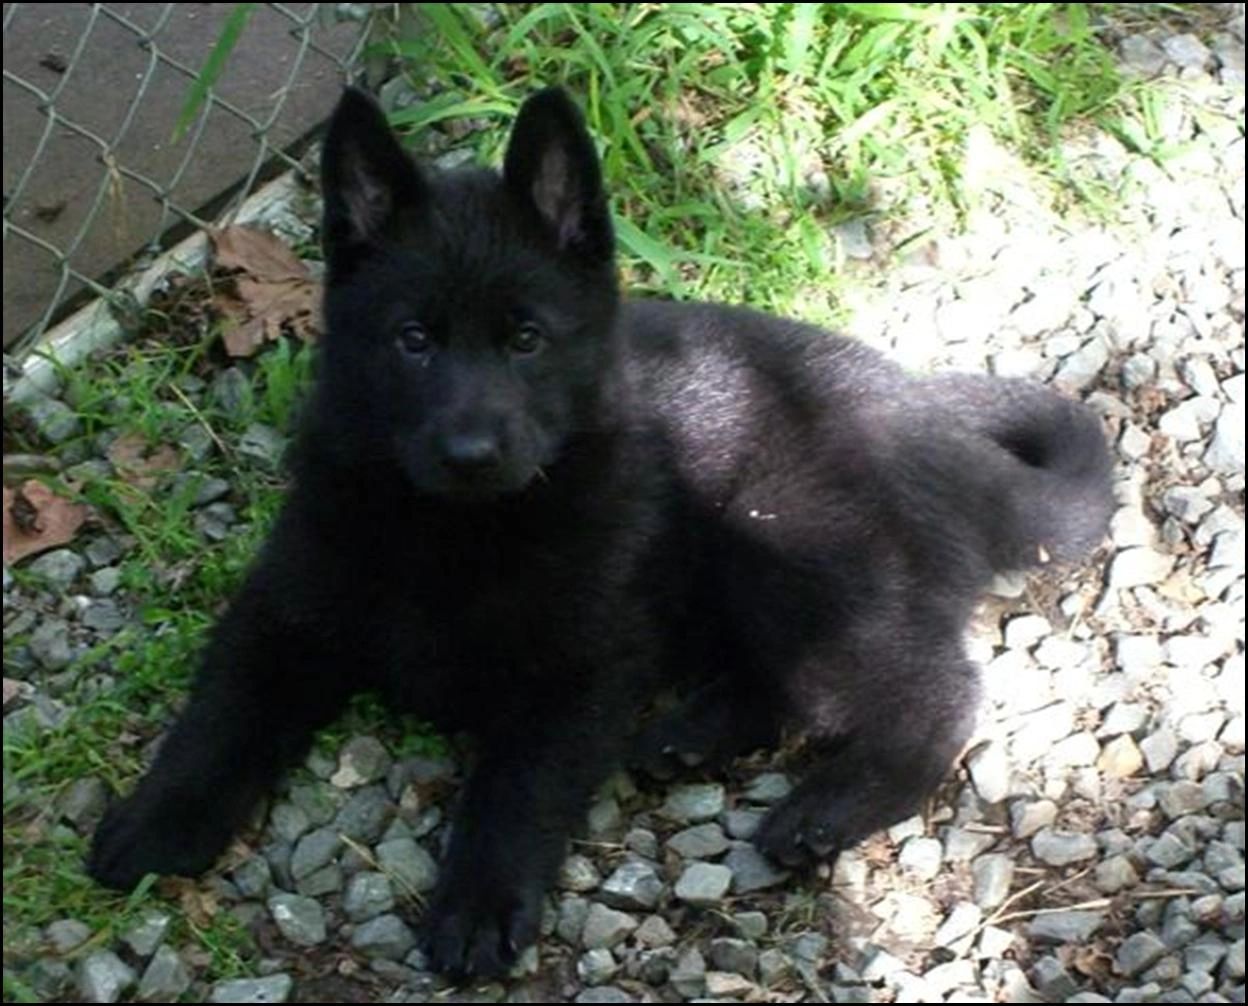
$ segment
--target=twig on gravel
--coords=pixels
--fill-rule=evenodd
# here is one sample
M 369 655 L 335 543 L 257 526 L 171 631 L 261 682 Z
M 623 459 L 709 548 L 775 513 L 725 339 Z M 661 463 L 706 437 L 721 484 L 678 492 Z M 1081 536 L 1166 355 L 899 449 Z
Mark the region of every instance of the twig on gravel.
M 994 922 L 1002 922 L 1072 911 L 1100 909 L 1111 907 L 1113 899 L 1101 898 L 1074 904 L 1014 912 L 1003 915 L 994 915 Z
M 174 393 L 189 410 L 204 429 L 225 457 L 229 458 L 233 456 L 233 451 L 221 438 L 199 409 L 176 383 L 171 383 L 169 386 Z

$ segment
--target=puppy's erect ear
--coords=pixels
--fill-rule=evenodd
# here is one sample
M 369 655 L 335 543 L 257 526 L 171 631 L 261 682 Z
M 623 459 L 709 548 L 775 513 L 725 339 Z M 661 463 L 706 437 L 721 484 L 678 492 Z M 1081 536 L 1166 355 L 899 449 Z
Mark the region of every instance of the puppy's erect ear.
M 353 247 L 370 243 L 384 234 L 397 212 L 421 202 L 426 186 L 419 170 L 400 146 L 379 106 L 361 90 L 346 88 L 331 118 L 322 153 L 321 170 L 324 201 L 323 239 L 329 261 Z
M 573 252 L 581 259 L 594 263 L 608 262 L 613 255 L 613 235 L 597 154 L 579 111 L 563 90 L 551 87 L 529 98 L 521 108 L 511 136 L 504 163 L 504 181 L 514 197 L 540 223 L 559 250 Z

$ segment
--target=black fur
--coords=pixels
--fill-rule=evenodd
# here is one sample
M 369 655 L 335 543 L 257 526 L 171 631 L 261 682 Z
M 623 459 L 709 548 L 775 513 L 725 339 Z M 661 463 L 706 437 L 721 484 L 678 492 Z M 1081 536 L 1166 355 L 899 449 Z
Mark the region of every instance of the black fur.
M 871 350 L 828 332 L 732 307 L 618 300 L 612 265 L 612 231 L 593 146 L 571 101 L 552 89 L 524 104 L 502 172 L 430 173 L 407 160 L 371 100 L 348 91 L 333 118 L 324 151 L 327 328 L 318 384 L 300 442 L 294 490 L 247 582 L 217 629 L 188 705 L 136 793 L 110 810 L 95 839 L 89 870 L 103 883 L 127 889 L 149 871 L 194 874 L 208 868 L 259 798 L 354 691 L 371 688 L 446 729 L 469 729 L 481 744 L 425 922 L 434 965 L 455 974 L 498 975 L 537 934 L 541 901 L 594 789 L 625 755 L 635 713 L 666 682 L 692 680 L 687 704 L 642 731 L 634 755 L 652 767 L 689 750 L 720 759 L 774 740 L 783 725 L 806 732 L 815 756 L 809 775 L 762 823 L 755 844 L 788 865 L 828 856 L 914 811 L 965 743 L 974 716 L 977 680 L 960 640 L 974 598 L 995 570 L 1078 557 L 1098 542 L 1109 514 L 1108 459 L 1098 421 L 1082 407 L 1031 384 L 960 375 L 913 379 Z

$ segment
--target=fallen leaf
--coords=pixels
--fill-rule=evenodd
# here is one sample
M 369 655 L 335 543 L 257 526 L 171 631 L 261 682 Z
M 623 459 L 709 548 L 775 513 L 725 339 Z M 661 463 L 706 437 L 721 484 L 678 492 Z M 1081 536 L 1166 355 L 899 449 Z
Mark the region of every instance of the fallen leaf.
M 113 441 L 106 453 L 116 472 L 124 481 L 143 489 L 150 489 L 156 484 L 159 473 L 177 470 L 180 463 L 177 451 L 169 445 L 161 445 L 149 450 L 146 440 L 139 434 L 125 434 Z
M 162 894 L 177 898 L 183 915 L 192 925 L 203 928 L 209 925 L 220 910 L 219 899 L 215 891 L 200 885 L 194 880 L 177 877 L 163 877 L 158 883 L 158 888 Z
M 311 278 L 305 266 L 284 242 L 270 233 L 239 226 L 232 226 L 212 233 L 218 268 L 234 273 L 221 283 L 213 299 L 214 308 L 228 323 L 222 337 L 227 353 L 234 358 L 252 356 L 265 342 L 275 341 L 284 335 L 312 342 L 320 332 L 319 308 L 320 288 Z
M 1113 966 L 1113 958 L 1104 946 L 1095 944 L 1076 948 L 1072 955 L 1071 964 L 1077 971 L 1087 977 L 1102 981 L 1108 978 L 1112 972 Z
M 17 680 L 6 677 L 2 679 L 3 683 L 3 708 L 7 708 L 23 691 L 23 683 Z
M 72 540 L 87 516 L 87 507 L 58 497 L 41 483 L 31 480 L 14 490 L 4 487 L 3 492 L 3 561 L 10 566 L 25 557 L 63 545 Z
M 288 245 L 272 233 L 248 227 L 235 225 L 212 231 L 211 235 L 216 251 L 216 265 L 226 269 L 239 269 L 258 280 L 273 282 L 290 279 L 309 279 L 306 266 L 296 257 Z

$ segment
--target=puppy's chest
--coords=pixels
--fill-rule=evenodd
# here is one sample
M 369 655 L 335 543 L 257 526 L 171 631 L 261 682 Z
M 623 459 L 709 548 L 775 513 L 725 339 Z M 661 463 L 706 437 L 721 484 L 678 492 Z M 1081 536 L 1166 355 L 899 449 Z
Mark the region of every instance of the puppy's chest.
M 439 648 L 463 669 L 480 668 L 495 673 L 506 668 L 518 673 L 557 662 L 562 654 L 578 649 L 584 639 L 606 630 L 611 609 L 623 601 L 611 563 L 594 549 L 529 548 L 508 543 L 504 547 L 467 549 L 444 559 L 440 571 L 405 600 L 420 610 L 438 639 Z

